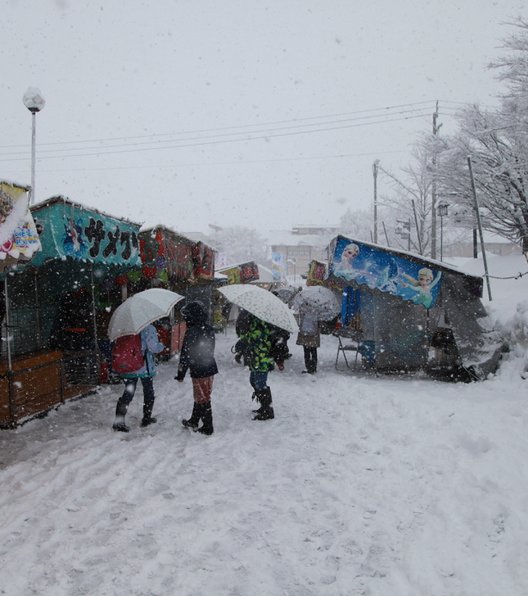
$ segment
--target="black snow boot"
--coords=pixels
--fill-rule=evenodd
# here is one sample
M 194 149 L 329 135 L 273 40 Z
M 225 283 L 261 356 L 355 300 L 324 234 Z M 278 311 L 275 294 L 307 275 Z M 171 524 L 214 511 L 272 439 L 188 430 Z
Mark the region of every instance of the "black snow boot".
M 129 427 L 125 423 L 125 417 L 127 412 L 128 406 L 122 399 L 119 399 L 117 403 L 116 410 L 115 419 L 112 427 L 114 431 L 129 432 Z
M 197 429 L 201 417 L 202 411 L 202 406 L 194 402 L 192 414 L 190 418 L 186 420 L 184 419 L 181 421 L 183 426 L 195 430 Z
M 153 407 L 154 403 L 154 399 L 153 401 L 145 402 L 143 406 L 143 418 L 141 422 L 141 427 L 145 427 L 157 422 L 156 418 L 152 416 Z
M 195 429 L 200 433 L 206 435 L 212 435 L 214 431 L 213 424 L 212 411 L 211 404 L 212 403 L 208 402 L 201 405 L 202 409 L 201 418 L 203 422 L 202 427 Z
M 272 397 L 270 388 L 266 386 L 266 389 L 257 392 L 257 398 L 261 405 L 260 409 L 253 418 L 253 420 L 268 420 L 274 418 L 274 411 L 272 405 Z
M 260 400 L 258 396 L 256 391 L 254 391 L 252 395 L 252 401 L 255 400 L 256 400 L 257 403 L 260 403 Z M 262 407 L 261 405 L 258 409 L 254 409 L 251 411 L 255 414 L 259 413 L 262 411 Z

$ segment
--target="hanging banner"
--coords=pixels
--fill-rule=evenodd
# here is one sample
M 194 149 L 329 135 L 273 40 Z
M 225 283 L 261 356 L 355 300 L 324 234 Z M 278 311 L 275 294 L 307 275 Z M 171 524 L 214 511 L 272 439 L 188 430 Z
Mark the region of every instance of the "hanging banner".
M 326 277 L 326 264 L 322 263 L 315 260 L 312 260 L 309 265 L 308 273 L 307 278 L 307 285 L 320 285 Z
M 415 304 L 429 308 L 434 305 L 440 292 L 442 272 L 432 266 L 429 262 L 411 259 L 388 250 L 346 238 L 339 235 L 334 241 L 329 271 L 329 277 L 362 285 L 398 296 Z
M 35 253 L 41 249 L 41 245 L 36 227 L 28 205 L 28 187 L 26 187 L 5 181 L 0 181 L 0 271 L 20 261 L 29 261 Z
M 259 273 L 258 266 L 255 262 L 252 261 L 244 263 L 218 270 L 219 272 L 227 276 L 229 284 L 234 284 L 247 283 L 259 280 Z
M 55 197 L 32 209 L 33 216 L 40 231 L 42 250 L 33 261 L 37 266 L 48 259 L 71 257 L 75 259 L 108 264 L 134 266 L 141 266 L 138 237 L 140 225 L 124 219 L 120 219 L 97 211 L 88 209 L 81 205 L 73 203 L 61 197 Z

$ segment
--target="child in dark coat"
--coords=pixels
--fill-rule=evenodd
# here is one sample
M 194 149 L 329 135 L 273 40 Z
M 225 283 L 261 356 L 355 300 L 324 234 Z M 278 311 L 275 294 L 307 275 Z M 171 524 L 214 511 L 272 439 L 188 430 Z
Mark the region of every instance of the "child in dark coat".
M 218 373 L 217 365 L 214 357 L 215 341 L 215 336 L 213 328 L 207 321 L 207 315 L 200 302 L 191 302 L 182 308 L 181 313 L 187 325 L 187 329 L 184 336 L 176 380 L 182 383 L 189 368 L 192 381 L 194 401 L 193 411 L 189 420 L 182 420 L 182 424 L 186 427 L 210 436 L 214 431 L 211 404 L 211 397 L 214 375 Z M 199 429 L 198 427 L 200 420 L 204 423 Z

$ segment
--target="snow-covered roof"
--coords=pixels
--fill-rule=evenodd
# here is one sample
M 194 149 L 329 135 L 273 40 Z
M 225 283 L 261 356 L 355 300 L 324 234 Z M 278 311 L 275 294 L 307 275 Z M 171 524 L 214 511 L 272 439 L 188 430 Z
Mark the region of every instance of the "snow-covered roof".
M 437 269 L 447 270 L 459 274 L 474 277 L 481 277 L 461 270 L 461 269 L 454 265 L 448 265 L 445 261 L 441 261 L 420 255 L 416 253 L 372 243 L 361 240 L 357 240 L 349 236 L 339 235 L 334 237 L 332 241 L 340 238 L 344 238 L 353 242 L 357 242 L 367 246 L 375 248 L 385 252 L 395 254 L 409 258 L 416 262 L 417 261 L 432 265 Z
M 15 187 L 17 187 L 24 190 L 29 191 L 31 187 L 25 184 L 19 183 L 11 180 L 1 179 L 0 180 L 0 184 L 3 184 Z
M 194 245 L 195 241 L 187 236 L 178 232 L 172 228 L 164 225 L 159 224 L 157 225 L 142 226 L 139 233 L 144 233 L 153 232 L 156 230 L 160 230 L 167 233 L 170 237 L 170 235 L 175 236 L 182 240 L 187 242 L 192 245 Z
M 318 246 L 323 247 L 328 244 L 331 239 L 335 236 L 335 232 L 329 232 L 318 234 L 301 234 L 286 230 L 271 230 L 268 234 L 268 242 L 270 246 L 278 246 L 282 245 L 289 246 Z
M 229 265 L 218 268 L 217 271 L 220 272 L 226 271 L 244 266 L 245 265 L 253 263 L 256 264 L 255 261 L 251 260 L 246 260 L 237 263 L 233 263 Z
M 30 207 L 31 211 L 34 212 L 53 204 L 58 203 L 64 203 L 77 208 L 99 214 L 100 215 L 118 220 L 120 220 L 139 227 L 141 224 L 126 218 L 104 212 L 99 209 L 82 204 L 74 202 L 64 195 L 56 195 L 35 204 Z

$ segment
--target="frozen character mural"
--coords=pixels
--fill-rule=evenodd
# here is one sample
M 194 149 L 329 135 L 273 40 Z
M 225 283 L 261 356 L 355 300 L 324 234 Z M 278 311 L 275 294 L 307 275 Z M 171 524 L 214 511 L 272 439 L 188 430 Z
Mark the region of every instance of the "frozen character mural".
M 434 301 L 432 293 L 432 289 L 437 285 L 441 278 L 441 272 L 438 272 L 436 278 L 433 276 L 433 272 L 428 268 L 421 268 L 418 272 L 418 280 L 403 272 L 402 276 L 407 282 L 401 282 L 403 286 L 411 289 L 415 294 L 410 300 L 415 304 L 420 304 L 427 308 L 431 307 Z
M 369 273 L 365 268 L 366 263 L 364 263 L 362 259 L 358 259 L 360 252 L 359 246 L 355 243 L 348 243 L 344 248 L 339 258 L 334 263 L 334 274 L 347 280 L 355 280 L 359 283 L 367 283 L 369 277 Z
M 353 282 L 359 286 L 364 286 L 394 295 L 426 308 L 432 308 L 439 294 L 441 285 L 441 272 L 435 269 L 429 269 L 425 263 L 393 251 L 340 236 L 336 240 L 333 257 L 330 267 L 330 277 L 334 276 L 343 280 Z
M 342 253 L 339 262 L 335 266 L 335 271 L 341 273 L 352 272 L 354 269 L 354 261 L 359 254 L 360 250 L 358 245 L 354 243 L 349 243 L 344 249 Z
M 365 284 L 372 288 L 378 287 L 379 283 L 386 284 L 389 274 L 389 267 L 380 275 L 380 267 L 366 247 L 361 252 L 358 244 L 353 242 L 346 244 L 340 256 L 334 263 L 334 274 L 349 281 L 353 280 L 360 284 Z
M 385 266 L 381 268 L 377 277 L 376 282 L 374 287 L 382 291 L 388 292 L 392 294 L 398 294 L 398 285 L 399 269 L 397 264 L 394 259 L 389 257 Z
M 65 234 L 63 240 L 63 246 L 66 255 L 77 255 L 84 252 L 85 246 L 84 240 L 82 235 L 83 231 L 79 221 L 77 224 L 71 217 L 64 226 L 65 230 Z

